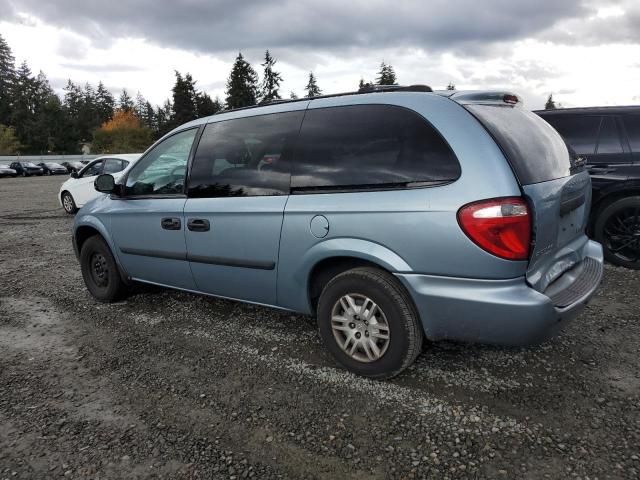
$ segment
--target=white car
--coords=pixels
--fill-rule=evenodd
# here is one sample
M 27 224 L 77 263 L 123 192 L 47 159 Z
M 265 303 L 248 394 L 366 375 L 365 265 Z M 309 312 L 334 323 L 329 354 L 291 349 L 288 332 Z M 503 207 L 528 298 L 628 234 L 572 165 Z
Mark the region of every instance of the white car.
M 62 184 L 59 192 L 58 199 L 61 205 L 67 213 L 72 214 L 76 213 L 84 204 L 102 194 L 94 189 L 94 181 L 97 176 L 104 173 L 113 175 L 116 181 L 122 177 L 136 162 L 140 158 L 141 154 L 114 154 L 112 155 L 107 155 L 94 159 L 78 172 L 72 172 L 70 178 Z

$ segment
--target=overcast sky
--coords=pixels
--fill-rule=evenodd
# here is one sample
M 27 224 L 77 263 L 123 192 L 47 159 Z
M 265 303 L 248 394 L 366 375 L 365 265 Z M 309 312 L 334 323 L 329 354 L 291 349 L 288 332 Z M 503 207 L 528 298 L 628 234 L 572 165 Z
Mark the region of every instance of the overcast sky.
M 232 63 L 239 49 L 261 74 L 260 63 L 267 47 L 278 60 L 277 66 L 283 75 L 282 93 L 302 95 L 309 71 L 313 70 L 324 93 L 354 90 L 360 79 L 374 80 L 381 60 L 392 64 L 401 84 L 427 84 L 440 89 L 452 81 L 458 89 L 507 88 L 522 94 L 528 108 L 540 108 L 550 92 L 564 106 L 640 104 L 640 0 L 366 0 L 278 1 L 256 0 L 0 0 L 0 32 L 12 49 L 18 63 L 26 59 L 33 71 L 43 70 L 59 92 L 68 77 L 78 83 L 103 81 L 114 93 L 125 87 L 134 95 L 138 90 L 156 105 L 169 96 L 174 79 L 173 71 L 190 72 L 204 91 L 224 99 L 224 86 Z

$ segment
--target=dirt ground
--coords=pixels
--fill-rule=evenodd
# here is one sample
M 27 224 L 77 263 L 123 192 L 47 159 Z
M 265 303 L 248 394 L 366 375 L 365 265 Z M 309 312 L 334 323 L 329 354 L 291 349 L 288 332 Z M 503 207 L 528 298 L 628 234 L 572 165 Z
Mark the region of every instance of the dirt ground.
M 55 199 L 62 177 L 0 179 L 0 478 L 286 478 L 355 479 L 412 478 L 599 479 L 640 477 L 640 272 L 607 266 L 601 291 L 585 312 L 556 339 L 534 348 L 510 349 L 449 343 L 426 344 L 416 364 L 392 381 L 378 382 L 359 378 L 336 368 L 320 342 L 313 318 L 164 289 L 137 287 L 127 300 L 113 305 L 97 304 L 85 289 L 70 241 L 73 218 L 65 214 Z

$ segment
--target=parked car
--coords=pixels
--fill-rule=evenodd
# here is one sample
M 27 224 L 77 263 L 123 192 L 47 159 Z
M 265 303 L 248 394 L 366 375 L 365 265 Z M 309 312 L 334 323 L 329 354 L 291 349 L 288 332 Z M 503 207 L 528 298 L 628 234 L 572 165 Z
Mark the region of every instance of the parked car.
M 501 92 L 433 92 L 427 87 L 395 87 L 377 91 L 303 99 L 221 113 L 185 124 L 162 138 L 118 181 L 106 173 L 96 178 L 96 190 L 106 193 L 85 206 L 75 220 L 73 239 L 86 287 L 97 300 L 110 303 L 123 295 L 132 280 L 316 315 L 321 338 L 339 364 L 360 375 L 377 378 L 392 377 L 411 364 L 421 350 L 423 338 L 520 345 L 542 341 L 576 315 L 595 292 L 603 272 L 602 248 L 584 234 L 592 191 L 588 173 L 575 162 L 559 134 L 538 116 L 523 109 L 517 95 Z
M 9 165 L 4 164 L 0 164 L 0 177 L 7 176 L 16 177 L 17 175 L 17 171 L 9 167 Z
M 85 164 L 79 161 L 65 161 L 60 163 L 63 166 L 67 169 L 67 173 L 78 172 L 83 168 L 85 167 Z
M 536 112 L 556 129 L 576 153 L 585 161 L 592 180 L 593 198 L 589 227 L 589 233 L 603 245 L 605 258 L 613 264 L 640 270 L 640 106 L 619 107 L 572 108 L 540 111 Z
M 66 167 L 54 162 L 42 162 L 37 164 L 39 166 L 43 169 L 43 173 L 46 175 L 64 174 L 68 174 Z
M 31 162 L 19 161 L 10 164 L 10 168 L 16 171 L 18 175 L 27 176 L 31 176 L 35 175 L 42 176 L 43 172 L 42 168 L 38 166 Z
M 103 173 L 113 175 L 115 179 L 121 177 L 136 161 L 140 156 L 140 154 L 118 154 L 100 157 L 92 161 L 77 172 L 71 172 L 71 178 L 62 184 L 59 191 L 58 200 L 67 213 L 73 214 L 87 202 L 101 194 L 95 190 L 93 183 L 97 176 Z

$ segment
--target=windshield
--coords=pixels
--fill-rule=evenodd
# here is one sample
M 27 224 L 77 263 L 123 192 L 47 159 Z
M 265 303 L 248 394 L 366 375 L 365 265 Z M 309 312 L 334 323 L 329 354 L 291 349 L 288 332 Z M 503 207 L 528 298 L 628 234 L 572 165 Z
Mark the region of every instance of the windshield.
M 0 168 L 4 168 L 6 169 L 10 168 L 9 166 L 4 164 L 0 164 Z
M 37 166 L 33 163 L 29 162 L 25 162 L 24 165 L 27 167 L 32 167 L 37 168 Z
M 46 166 L 50 168 L 61 168 L 62 166 L 56 163 L 45 163 Z

